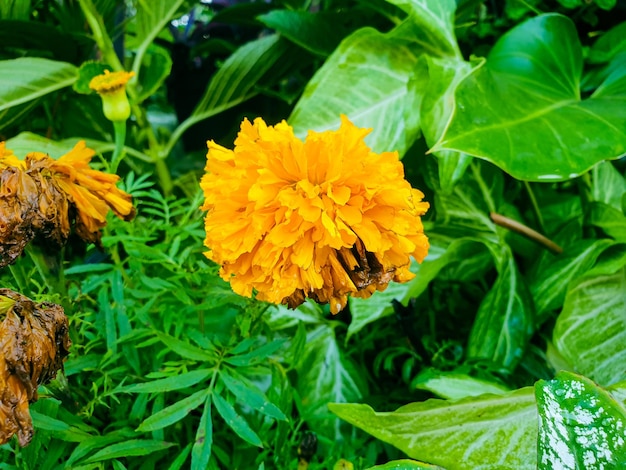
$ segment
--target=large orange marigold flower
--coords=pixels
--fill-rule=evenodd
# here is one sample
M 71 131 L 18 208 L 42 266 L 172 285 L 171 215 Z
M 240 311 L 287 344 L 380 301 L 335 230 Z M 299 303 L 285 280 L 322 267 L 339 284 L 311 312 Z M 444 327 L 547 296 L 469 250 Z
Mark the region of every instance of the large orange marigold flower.
M 208 211 L 205 221 L 207 257 L 221 265 L 220 274 L 239 295 L 251 296 L 254 290 L 260 300 L 297 307 L 308 297 L 320 303 L 330 303 L 331 311 L 337 314 L 346 304 L 348 295 L 367 298 L 377 290 L 384 290 L 390 281 L 405 282 L 414 276 L 409 270 L 411 255 L 422 262 L 429 247 L 420 217 L 429 207 L 420 191 L 412 188 L 406 180 L 397 152 L 373 153 L 363 140 L 370 131 L 355 126 L 343 115 L 341 127 L 336 131 L 310 132 L 304 142 L 296 138 L 291 127 L 285 121 L 268 127 L 260 117 L 251 124 L 247 119 L 243 122 L 233 151 L 208 141 L 206 173 L 200 182 L 206 198 L 202 209 Z

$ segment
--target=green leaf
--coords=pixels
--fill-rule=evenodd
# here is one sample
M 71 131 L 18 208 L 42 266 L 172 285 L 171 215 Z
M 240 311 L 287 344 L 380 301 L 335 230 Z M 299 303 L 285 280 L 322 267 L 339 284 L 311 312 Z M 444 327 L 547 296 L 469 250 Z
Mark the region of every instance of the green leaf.
M 534 308 L 530 294 L 512 256 L 510 254 L 507 261 L 500 269 L 496 282 L 481 303 L 468 340 L 467 353 L 468 358 L 485 358 L 500 366 L 512 370 L 521 358 L 534 331 Z
M 603 232 L 617 241 L 622 242 L 626 242 L 626 217 L 622 211 L 615 208 L 604 203 L 597 202 L 589 203 L 588 210 L 588 223 L 599 227 Z
M 402 41 L 394 39 L 371 28 L 361 28 L 345 39 L 309 82 L 288 121 L 298 136 L 305 136 L 308 130 L 322 131 L 339 128 L 341 114 L 345 114 L 356 126 L 374 129 L 365 140 L 375 152 L 397 150 L 402 156 L 417 137 L 420 123 L 414 123 L 409 127 L 405 121 L 405 114 L 419 109 L 420 96 L 411 95 L 407 89 L 417 60 L 416 53 Z
M 231 404 L 219 395 L 215 394 L 213 397 L 215 407 L 226 423 L 237 435 L 250 444 L 262 448 L 263 446 L 262 442 L 258 435 L 252 430 L 246 420 L 240 415 L 239 415 Z
M 312 13 L 303 11 L 285 10 L 274 10 L 258 17 L 262 23 L 278 32 L 294 43 L 311 52 L 325 57 L 332 53 L 344 37 L 348 35 L 350 31 L 344 23 L 346 18 L 344 13 L 328 12 L 322 12 Z
M 78 78 L 78 69 L 73 65 L 68 63 L 33 57 L 25 57 L 16 59 L 0 61 L 0 111 L 10 108 L 47 95 L 53 92 L 72 85 Z
M 163 409 L 152 415 L 142 422 L 137 429 L 137 432 L 148 432 L 164 428 L 173 424 L 179 421 L 188 415 L 192 411 L 200 406 L 205 400 L 209 392 L 207 389 L 203 389 Z
M 534 301 L 536 312 L 536 324 L 540 325 L 546 321 L 551 313 L 563 305 L 568 286 L 573 279 L 586 272 L 592 267 L 599 255 L 614 244 L 611 240 L 581 240 L 571 245 L 565 247 L 563 253 L 557 255 L 549 254 L 544 255 L 529 275 L 529 288 Z
M 618 172 L 614 165 L 610 162 L 604 162 L 600 163 L 593 168 L 592 175 L 593 182 L 592 195 L 593 200 L 607 204 L 618 210 L 621 210 L 621 203 L 623 195 L 626 193 L 626 178 Z
M 396 460 L 389 462 L 385 464 L 379 465 L 373 467 L 369 467 L 367 470 L 403 470 L 422 469 L 441 470 L 445 470 L 441 467 L 437 466 L 423 463 L 411 460 L 404 459 L 402 460 Z
M 250 366 L 265 361 L 270 356 L 276 353 L 285 344 L 286 340 L 285 338 L 280 338 L 269 342 L 247 353 L 231 356 L 224 359 L 224 362 L 236 366 Z
M 154 46 L 149 48 L 144 58 L 142 66 L 139 72 L 139 77 L 137 86 L 139 94 L 136 98 L 136 102 L 140 103 L 155 93 L 161 86 L 170 74 L 172 64 L 172 60 L 169 53 L 161 47 Z
M 411 458 L 449 468 L 496 470 L 506 469 L 535 470 L 536 463 L 537 414 L 533 389 L 528 387 L 501 396 L 485 395 L 454 401 L 448 401 L 433 399 L 404 406 L 393 412 L 375 412 L 369 405 L 357 404 L 328 404 L 331 411 L 343 419 L 362 429 L 375 437 L 400 449 Z
M 194 444 L 193 442 L 192 455 L 191 470 L 203 470 L 207 469 L 211 454 L 213 438 L 213 426 L 211 412 L 211 394 L 207 395 L 207 396 L 200 422 L 197 429 Z
M 457 3 L 453 0 L 386 0 L 409 14 L 409 19 L 394 30 L 392 34 L 417 43 L 428 53 L 435 56 L 450 56 L 461 57 L 454 32 L 454 15 Z
M 283 412 L 267 399 L 263 393 L 249 385 L 244 383 L 242 379 L 235 379 L 222 371 L 220 378 L 228 390 L 234 394 L 240 402 L 270 417 L 280 420 L 287 420 Z
M 598 266 L 572 285 L 566 297 L 563 310 L 557 319 L 553 334 L 553 342 L 558 351 L 576 370 L 602 385 L 607 386 L 626 379 L 626 307 L 626 255 Z M 615 271 L 615 261 L 622 266 Z
M 149 382 L 129 385 L 123 388 L 123 392 L 138 393 L 160 393 L 187 388 L 197 384 L 205 379 L 214 372 L 212 369 L 201 369 Z
M 215 355 L 213 352 L 199 348 L 181 340 L 155 330 L 155 335 L 170 349 L 177 354 L 185 358 L 197 361 L 210 361 L 215 360 Z
M 614 397 L 587 378 L 566 372 L 560 372 L 553 381 L 537 381 L 535 388 L 539 415 L 538 470 L 567 469 L 586 469 L 621 468 L 626 460 L 626 440 L 623 433 L 626 428 L 626 410 Z
M 499 384 L 460 373 L 456 372 L 448 372 L 431 369 L 424 369 L 412 382 L 410 387 L 422 390 L 427 390 L 442 398 L 456 400 L 468 397 L 477 396 L 484 394 L 494 394 L 501 395 L 509 392 L 509 389 Z
M 471 64 L 459 58 L 440 58 L 427 56 L 429 79 L 420 111 L 420 115 L 422 126 L 422 131 L 428 145 L 433 146 L 442 136 L 455 108 L 455 92 L 458 85 L 472 70 Z M 472 158 L 462 153 L 451 151 L 441 151 L 435 153 L 439 163 L 439 181 L 442 189 L 449 191 L 452 187 L 462 176 Z
M 608 63 L 617 55 L 623 52 L 626 52 L 626 22 L 622 22 L 612 28 L 601 36 L 593 45 L 589 50 L 588 61 L 591 63 Z
M 89 433 L 70 425 L 65 422 L 30 409 L 30 413 L 35 429 L 45 430 L 50 432 L 52 436 L 63 441 L 70 442 L 82 442 L 92 437 Z
M 320 325 L 308 334 L 307 346 L 298 368 L 297 390 L 302 400 L 301 416 L 309 425 L 313 429 L 331 439 L 340 439 L 342 435 L 341 422 L 327 411 L 327 402 L 351 402 L 361 400 L 367 389 L 366 385 L 351 360 L 345 356 L 338 343 L 333 329 L 327 325 Z
M 432 150 L 455 150 L 489 160 L 517 179 L 537 181 L 559 181 L 574 177 L 586 171 L 601 160 L 618 157 L 626 152 L 626 105 L 626 66 L 615 70 L 588 99 L 581 100 L 580 82 L 582 67 L 582 50 L 575 27 L 570 19 L 556 14 L 546 14 L 528 20 L 500 38 L 489 54 L 485 65 L 477 69 L 458 86 L 456 94 L 456 110 L 444 135 Z
M 90 463 L 114 459 L 122 457 L 141 456 L 147 455 L 167 449 L 175 444 L 162 441 L 136 439 L 132 439 L 124 442 L 113 444 L 97 452 L 89 458 L 84 461 L 84 463 Z

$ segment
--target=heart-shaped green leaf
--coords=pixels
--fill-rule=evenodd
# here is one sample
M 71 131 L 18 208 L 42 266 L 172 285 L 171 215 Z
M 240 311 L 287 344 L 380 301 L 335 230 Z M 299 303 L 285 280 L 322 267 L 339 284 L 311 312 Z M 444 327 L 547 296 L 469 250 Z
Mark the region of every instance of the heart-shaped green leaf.
M 513 29 L 498 41 L 488 56 L 485 65 L 477 69 L 460 84 L 456 92 L 456 110 L 444 135 L 432 150 L 454 150 L 467 153 L 491 161 L 518 179 L 537 181 L 564 180 L 581 174 L 601 160 L 618 157 L 626 152 L 626 65 L 616 68 L 589 98 L 582 99 L 580 88 L 582 68 L 582 49 L 572 20 L 557 14 L 546 14 L 531 19 Z
M 355 125 L 374 129 L 365 140 L 376 152 L 397 150 L 402 156 L 418 135 L 419 122 L 405 120 L 405 114 L 412 113 L 415 117 L 422 94 L 409 93 L 408 89 L 417 61 L 416 52 L 403 41 L 394 39 L 371 28 L 362 28 L 345 39 L 310 81 L 288 121 L 298 135 L 303 136 L 311 129 L 318 131 L 339 128 L 341 113 L 346 114 Z

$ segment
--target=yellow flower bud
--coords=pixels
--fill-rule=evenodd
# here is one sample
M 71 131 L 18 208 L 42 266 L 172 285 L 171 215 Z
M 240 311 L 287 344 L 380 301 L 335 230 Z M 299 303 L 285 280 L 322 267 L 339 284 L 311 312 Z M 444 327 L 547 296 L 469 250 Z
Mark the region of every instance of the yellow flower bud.
M 122 71 L 112 73 L 105 69 L 104 74 L 96 76 L 89 82 L 89 87 L 101 96 L 103 104 L 103 111 L 106 118 L 112 121 L 126 121 L 130 115 L 130 105 L 126 93 L 126 84 L 135 73 Z

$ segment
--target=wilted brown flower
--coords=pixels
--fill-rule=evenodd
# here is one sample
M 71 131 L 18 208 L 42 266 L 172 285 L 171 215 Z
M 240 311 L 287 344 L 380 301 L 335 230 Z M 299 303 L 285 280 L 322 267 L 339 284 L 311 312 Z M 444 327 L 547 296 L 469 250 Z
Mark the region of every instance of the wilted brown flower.
M 4 318 L 0 324 L 0 444 L 7 442 L 13 435 L 17 434 L 20 446 L 26 446 L 32 438 L 33 433 L 32 420 L 27 406 L 38 399 L 37 392 L 38 386 L 47 383 L 56 377 L 57 371 L 63 369 L 63 359 L 68 355 L 71 344 L 68 334 L 68 321 L 61 306 L 50 303 L 36 303 L 24 296 L 8 289 L 0 289 L 0 318 Z
M 44 239 L 56 246 L 63 246 L 68 238 L 73 221 L 78 235 L 87 242 L 99 243 L 100 229 L 106 225 L 106 216 L 110 208 L 119 217 L 130 221 L 134 216 L 135 212 L 130 195 L 117 188 L 118 176 L 91 169 L 89 164 L 95 152 L 88 148 L 82 140 L 69 152 L 56 160 L 40 152 L 29 153 L 23 162 L 18 159 L 0 142 L 0 267 L 11 264 L 33 238 Z

